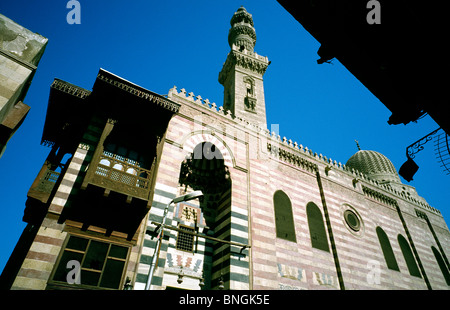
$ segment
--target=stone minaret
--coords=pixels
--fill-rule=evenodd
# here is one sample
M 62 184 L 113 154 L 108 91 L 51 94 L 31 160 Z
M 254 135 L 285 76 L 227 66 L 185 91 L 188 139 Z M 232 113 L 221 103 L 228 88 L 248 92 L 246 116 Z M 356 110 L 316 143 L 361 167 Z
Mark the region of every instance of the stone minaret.
M 265 128 L 267 127 L 264 95 L 263 76 L 269 64 L 268 58 L 257 54 L 254 50 L 256 39 L 256 35 L 253 22 L 252 15 L 248 13 L 244 7 L 240 7 L 234 14 L 230 21 L 231 27 L 228 37 L 228 41 L 231 49 L 219 75 L 219 81 L 224 87 L 224 102 L 223 106 L 225 110 L 230 110 L 235 117 L 239 117 Z

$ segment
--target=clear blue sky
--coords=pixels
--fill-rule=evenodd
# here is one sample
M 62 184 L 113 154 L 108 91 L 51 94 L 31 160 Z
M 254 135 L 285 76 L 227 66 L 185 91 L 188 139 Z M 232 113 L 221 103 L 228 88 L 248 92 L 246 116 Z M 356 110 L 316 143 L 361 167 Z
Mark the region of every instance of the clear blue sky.
M 1 0 L 0 12 L 23 26 L 48 38 L 49 42 L 25 100 L 31 109 L 24 123 L 10 141 L 0 163 L 0 271 L 4 267 L 25 225 L 22 221 L 27 192 L 51 149 L 40 145 L 50 86 L 55 77 L 90 90 L 100 67 L 156 93 L 165 94 L 175 85 L 221 106 L 223 99 L 223 88 L 218 81 L 218 75 L 229 51 L 227 37 L 232 15 L 242 4 L 253 16 L 257 37 L 255 52 L 268 57 L 271 63 L 264 77 L 268 124 L 279 124 L 280 134 L 343 164 L 357 151 L 355 139 L 359 140 L 362 149 L 377 151 L 387 156 L 398 170 L 406 159 L 405 148 L 438 127 L 429 116 L 408 125 L 387 125 L 390 111 L 336 60 L 333 65 L 316 63 L 319 44 L 299 23 L 274 0 L 164 1 L 137 0 L 131 1 L 117 1 L 81 0 L 81 24 L 70 25 L 66 22 L 67 0 L 30 1 L 26 0 Z M 450 176 L 445 175 L 435 158 L 433 142 L 428 142 L 424 150 L 417 155 L 415 161 L 421 167 L 411 183 L 403 182 L 415 187 L 431 206 L 440 210 L 446 220 L 450 222 Z

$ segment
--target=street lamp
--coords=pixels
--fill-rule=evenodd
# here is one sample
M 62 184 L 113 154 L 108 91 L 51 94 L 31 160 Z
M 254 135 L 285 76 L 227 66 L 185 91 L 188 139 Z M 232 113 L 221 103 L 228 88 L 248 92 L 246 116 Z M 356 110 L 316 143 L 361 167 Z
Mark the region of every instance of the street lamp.
M 405 180 L 409 182 L 412 180 L 413 180 L 413 176 L 417 171 L 419 168 L 419 166 L 415 163 L 411 157 L 407 156 L 407 161 L 400 167 L 399 172 L 400 176 L 402 176 Z
M 177 203 L 194 199 L 199 198 L 203 196 L 203 194 L 201 190 L 197 190 L 199 191 L 194 191 L 190 193 L 186 194 L 185 195 L 174 198 L 169 205 L 172 203 Z
M 145 289 L 149 291 L 151 284 L 152 280 L 157 261 L 159 257 L 159 253 L 162 241 L 164 230 L 165 223 L 170 205 L 173 203 L 177 203 L 191 200 L 202 197 L 203 195 L 202 191 L 198 190 L 175 198 L 168 203 L 165 208 L 163 217 L 161 225 L 158 229 L 159 232 L 157 238 L 157 243 L 153 257 L 147 280 Z

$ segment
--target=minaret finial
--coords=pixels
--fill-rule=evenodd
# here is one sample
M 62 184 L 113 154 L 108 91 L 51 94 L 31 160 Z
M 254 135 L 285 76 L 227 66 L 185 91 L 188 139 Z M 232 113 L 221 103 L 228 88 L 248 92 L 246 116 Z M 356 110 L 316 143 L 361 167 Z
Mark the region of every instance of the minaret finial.
M 355 140 L 358 150 L 361 150 L 359 143 L 359 141 L 355 139 Z
M 244 7 L 245 6 L 241 6 L 234 14 L 230 21 L 231 28 L 229 32 L 228 38 L 228 42 L 231 48 L 233 45 L 242 52 L 244 48 L 252 52 L 254 48 L 256 40 L 256 34 L 252 17 L 252 14 L 248 13 Z

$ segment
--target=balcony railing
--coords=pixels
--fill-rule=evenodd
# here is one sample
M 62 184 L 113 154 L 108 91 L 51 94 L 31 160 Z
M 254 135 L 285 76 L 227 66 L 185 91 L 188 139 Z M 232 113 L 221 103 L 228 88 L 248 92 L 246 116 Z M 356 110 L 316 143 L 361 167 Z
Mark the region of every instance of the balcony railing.
M 96 175 L 100 176 L 112 181 L 122 183 L 129 186 L 148 191 L 150 182 L 150 170 L 139 167 L 137 162 L 129 159 L 105 152 L 101 156 L 95 172 Z

